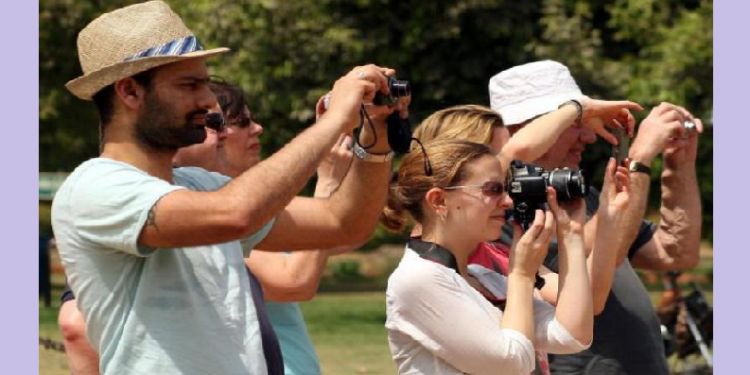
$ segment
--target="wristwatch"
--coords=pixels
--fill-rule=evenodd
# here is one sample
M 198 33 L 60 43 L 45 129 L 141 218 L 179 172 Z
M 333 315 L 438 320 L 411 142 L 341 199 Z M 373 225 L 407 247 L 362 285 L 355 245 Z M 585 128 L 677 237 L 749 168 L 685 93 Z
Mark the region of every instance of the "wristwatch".
M 638 172 L 643 173 L 649 175 L 651 174 L 651 170 L 650 166 L 635 160 L 630 160 L 628 167 L 629 172 L 632 173 Z
M 386 154 L 381 154 L 369 153 L 358 144 L 358 142 L 354 142 L 354 145 L 352 146 L 352 150 L 355 156 L 365 162 L 382 163 L 389 162 L 393 158 L 394 152 L 384 153 Z

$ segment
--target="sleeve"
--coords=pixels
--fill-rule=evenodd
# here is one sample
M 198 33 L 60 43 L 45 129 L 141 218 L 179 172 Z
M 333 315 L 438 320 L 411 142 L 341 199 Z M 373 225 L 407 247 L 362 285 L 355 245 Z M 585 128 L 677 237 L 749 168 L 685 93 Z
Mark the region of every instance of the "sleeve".
M 526 374 L 531 372 L 535 366 L 534 345 L 522 334 L 514 329 L 501 329 L 499 312 L 491 314 L 465 293 L 455 281 L 436 271 L 420 270 L 408 278 L 403 278 L 397 281 L 400 285 L 393 290 L 392 301 L 395 307 L 392 311 L 396 316 L 389 320 L 388 328 L 400 331 L 411 337 L 435 355 L 462 372 L 478 375 Z
M 535 343 L 538 348 L 554 354 L 569 354 L 576 353 L 585 349 L 591 346 L 582 344 L 572 337 L 568 330 L 558 322 L 555 316 L 556 311 L 554 307 L 546 302 L 534 297 L 533 301 L 534 305 Z M 476 278 L 489 291 L 496 297 L 503 299 L 507 297 L 507 278 L 504 276 L 482 266 L 481 265 L 469 265 L 469 273 Z
M 156 250 L 138 245 L 137 240 L 152 208 L 164 195 L 183 188 L 154 177 L 129 166 L 107 166 L 92 168 L 79 178 L 70 196 L 70 202 L 75 228 L 82 239 L 99 246 L 113 249 L 137 256 L 148 256 Z
M 270 232 L 277 219 L 275 217 L 270 220 L 259 230 L 248 237 L 240 240 L 241 245 L 243 252 L 243 256 L 246 258 L 250 256 L 251 250 L 267 236 Z
M 534 319 L 535 325 L 535 341 L 539 349 L 546 351 L 553 354 L 571 354 L 580 352 L 590 347 L 591 343 L 587 344 L 583 344 L 576 340 L 563 325 L 559 323 L 555 316 L 556 312 L 555 307 L 544 301 L 534 298 L 534 307 L 535 315 Z
M 75 300 L 75 296 L 66 279 L 65 288 L 61 296 L 61 305 L 69 301 L 74 300 Z
M 629 248 L 628 253 L 628 259 L 632 259 L 636 252 L 653 238 L 653 236 L 658 227 L 653 223 L 647 220 L 643 220 L 640 226 L 638 234 L 636 238 Z

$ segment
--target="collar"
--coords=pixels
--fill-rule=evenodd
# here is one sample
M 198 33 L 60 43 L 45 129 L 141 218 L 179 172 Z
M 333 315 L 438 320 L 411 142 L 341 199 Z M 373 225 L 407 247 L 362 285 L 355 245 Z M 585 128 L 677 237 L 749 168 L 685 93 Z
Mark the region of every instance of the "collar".
M 457 273 L 460 273 L 457 266 L 457 262 L 454 255 L 446 248 L 434 243 L 423 241 L 418 238 L 411 238 L 408 243 L 408 247 L 416 252 L 421 258 L 435 262 L 453 270 Z

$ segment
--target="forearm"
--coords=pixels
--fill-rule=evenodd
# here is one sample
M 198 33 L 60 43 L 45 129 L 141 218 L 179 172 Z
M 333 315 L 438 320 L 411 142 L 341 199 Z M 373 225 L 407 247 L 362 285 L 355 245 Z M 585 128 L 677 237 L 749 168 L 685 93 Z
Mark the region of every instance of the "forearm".
M 694 167 L 683 170 L 675 170 L 665 169 L 662 175 L 662 201 L 659 226 L 655 236 L 666 254 L 662 269 L 666 270 L 691 268 L 698 264 L 702 221 L 702 212 L 696 174 Z
M 594 315 L 600 314 L 603 310 L 610 292 L 614 278 L 614 274 L 618 264 L 619 254 L 627 252 L 630 242 L 625 240 L 626 234 L 618 229 L 619 223 L 600 223 L 597 227 L 596 237 L 594 243 L 594 248 L 586 263 L 591 285 L 591 291 Z
M 323 118 L 316 124 L 302 133 L 281 150 L 214 192 L 199 192 L 187 190 L 178 190 L 165 195 L 150 209 L 149 218 L 139 237 L 139 244 L 155 248 L 166 248 L 194 246 L 226 242 L 245 237 L 255 232 L 284 209 L 302 188 L 341 132 L 342 122 L 332 118 Z
M 229 183 L 221 192 L 229 197 L 231 206 L 239 210 L 249 223 L 247 233 L 252 233 L 277 214 L 301 191 L 340 134 L 340 126 L 339 121 L 322 116 L 317 124 L 302 133 L 285 146 L 281 150 Z
M 340 186 L 330 197 L 328 201 L 334 215 L 333 216 L 339 219 L 345 229 L 344 234 L 348 234 L 346 243 L 360 242 L 369 238 L 373 231 L 386 200 L 391 169 L 391 162 L 366 162 L 355 156 Z M 381 130 L 377 136 L 372 132 L 370 126 L 365 126 L 360 137 L 360 144 L 367 145 L 373 145 L 366 152 L 384 154 L 391 151 L 387 138 L 387 132 Z M 379 123 L 375 125 L 380 129 L 385 129 L 385 123 Z
M 534 276 L 522 275 L 512 272 L 509 274 L 507 300 L 501 325 L 502 328 L 515 330 L 521 333 L 530 340 L 534 341 L 534 325 L 532 301 L 534 280 Z
M 503 148 L 503 154 L 506 159 L 511 160 L 520 160 L 526 162 L 532 162 L 542 156 L 557 140 L 561 134 L 573 124 L 578 114 L 576 107 L 571 105 L 566 105 L 559 109 L 544 115 L 536 119 L 515 134 L 511 139 Z
M 620 265 L 627 257 L 630 246 L 638 236 L 643 221 L 647 210 L 650 185 L 650 176 L 644 173 L 629 173 L 631 191 L 629 195 L 629 203 L 624 216 L 620 221 L 620 227 L 611 229 L 622 234 L 626 246 L 620 247 L 620 251 L 617 254 L 616 265 Z
M 288 255 L 254 250 L 246 262 L 263 286 L 266 299 L 277 302 L 297 302 L 309 300 L 315 295 L 328 258 L 327 252 L 322 250 L 298 251 Z
M 572 234 L 567 234 L 559 244 L 559 279 L 558 296 L 555 316 L 557 320 L 578 342 L 587 343 L 591 341 L 593 334 L 593 310 L 591 288 L 587 266 L 582 235 Z

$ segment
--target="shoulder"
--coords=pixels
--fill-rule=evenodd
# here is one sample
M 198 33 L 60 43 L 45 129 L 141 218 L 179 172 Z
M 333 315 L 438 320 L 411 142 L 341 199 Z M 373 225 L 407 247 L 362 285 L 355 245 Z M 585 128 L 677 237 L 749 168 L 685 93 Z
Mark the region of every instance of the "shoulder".
M 460 290 L 457 279 L 458 275 L 454 271 L 428 260 L 422 258 L 407 247 L 404 257 L 389 279 L 388 284 L 388 293 L 389 297 L 402 298 L 409 300 L 415 297 L 423 297 L 439 291 L 454 290 Z
M 85 162 L 75 169 L 63 184 L 56 195 L 55 200 L 69 200 L 71 204 L 84 203 L 121 201 L 130 199 L 134 196 L 148 192 L 155 192 L 164 191 L 174 188 L 168 182 L 157 178 L 129 164 L 105 158 L 96 158 Z
M 232 180 L 228 177 L 218 173 L 208 171 L 202 168 L 196 167 L 182 167 L 174 169 L 173 174 L 174 183 L 177 185 L 186 187 L 192 190 L 209 191 L 217 190 Z

